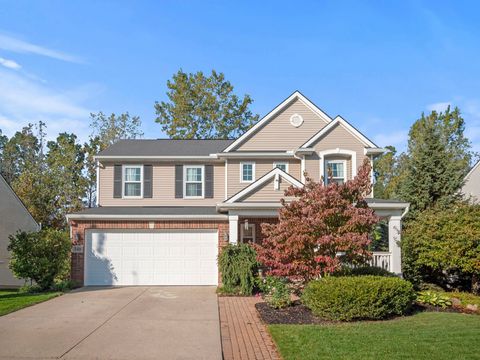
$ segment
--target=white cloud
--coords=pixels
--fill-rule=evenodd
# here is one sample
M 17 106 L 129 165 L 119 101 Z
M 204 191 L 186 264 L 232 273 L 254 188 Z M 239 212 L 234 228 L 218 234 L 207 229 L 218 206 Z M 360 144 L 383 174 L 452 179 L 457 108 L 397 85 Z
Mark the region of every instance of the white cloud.
M 33 54 L 44 56 L 60 60 L 69 62 L 82 63 L 83 60 L 75 56 L 59 51 L 51 49 L 38 45 L 10 36 L 4 34 L 0 34 L 0 49 L 1 49 L 18 53 Z
M 448 106 L 452 106 L 450 102 L 437 102 L 439 103 L 435 103 L 427 105 L 426 107 L 428 111 L 444 112 L 448 107 Z
M 20 73 L 0 69 L 0 128 L 7 136 L 11 136 L 29 123 L 46 122 L 48 139 L 55 138 L 59 132 L 74 132 L 82 142 L 87 139 L 90 132 L 89 127 L 89 115 L 91 110 L 82 104 L 97 94 L 102 90 L 97 86 L 83 86 L 78 89 L 63 91 L 50 87 L 43 83 L 39 83 Z
M 384 147 L 390 145 L 395 146 L 399 152 L 404 151 L 408 140 L 408 130 L 393 130 L 387 133 L 382 133 L 376 134 L 373 138 L 374 142 L 379 146 Z
M 1 65 L 7 68 L 15 70 L 19 70 L 21 67 L 21 65 L 12 60 L 6 59 L 2 57 L 0 57 L 0 65 Z

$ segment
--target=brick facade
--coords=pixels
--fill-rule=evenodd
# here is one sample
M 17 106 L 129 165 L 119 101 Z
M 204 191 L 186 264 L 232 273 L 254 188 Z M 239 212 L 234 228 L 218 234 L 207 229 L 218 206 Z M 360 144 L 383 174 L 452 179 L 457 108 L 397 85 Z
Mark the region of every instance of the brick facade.
M 228 244 L 228 240 L 225 239 L 224 234 L 228 234 L 228 221 L 138 221 L 105 221 L 91 220 L 85 221 L 70 221 L 71 229 L 72 243 L 75 245 L 83 245 L 85 252 L 85 231 L 89 229 L 218 229 L 218 234 L 219 254 L 222 248 Z M 71 259 L 71 278 L 74 283 L 79 286 L 84 286 L 84 253 L 73 253 Z M 153 228 L 151 225 L 153 222 Z M 220 275 L 219 282 L 220 284 Z

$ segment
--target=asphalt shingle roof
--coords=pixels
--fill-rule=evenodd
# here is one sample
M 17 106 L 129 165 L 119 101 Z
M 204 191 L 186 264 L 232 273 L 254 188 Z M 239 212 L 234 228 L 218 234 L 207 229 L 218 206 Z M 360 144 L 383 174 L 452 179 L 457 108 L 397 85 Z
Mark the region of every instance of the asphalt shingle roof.
M 220 152 L 231 144 L 235 140 L 222 140 L 218 139 L 212 140 L 184 140 L 162 139 L 151 140 L 137 139 L 131 140 L 121 140 L 100 152 L 97 156 L 196 156 L 207 156 L 207 155 Z

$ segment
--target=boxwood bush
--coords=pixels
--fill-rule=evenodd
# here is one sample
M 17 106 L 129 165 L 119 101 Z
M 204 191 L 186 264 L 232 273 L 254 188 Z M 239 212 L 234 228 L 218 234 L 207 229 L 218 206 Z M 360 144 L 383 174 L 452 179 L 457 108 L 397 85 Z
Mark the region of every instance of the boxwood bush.
M 412 286 L 408 281 L 395 277 L 369 276 L 348 276 L 344 277 L 328 277 L 310 282 L 306 287 L 302 295 L 302 301 L 316 315 L 326 319 L 343 321 L 384 319 L 396 315 L 401 315 L 408 311 L 416 296 Z
M 338 276 L 364 276 L 369 275 L 380 276 L 397 277 L 394 273 L 388 271 L 382 268 L 368 265 L 364 265 L 366 266 L 352 267 L 345 266 L 331 275 Z

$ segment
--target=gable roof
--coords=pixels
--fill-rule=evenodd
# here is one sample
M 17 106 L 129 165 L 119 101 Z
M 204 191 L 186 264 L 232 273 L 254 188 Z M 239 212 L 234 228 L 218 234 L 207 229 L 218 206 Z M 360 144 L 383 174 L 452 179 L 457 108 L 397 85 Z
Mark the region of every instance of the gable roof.
M 326 134 L 337 125 L 341 125 L 342 126 L 355 137 L 359 140 L 366 146 L 372 148 L 378 148 L 378 146 L 370 140 L 354 127 L 344 119 L 341 116 L 337 116 L 333 121 L 323 128 L 305 143 L 300 148 L 307 148 L 309 147 Z
M 97 158 L 116 156 L 139 156 L 137 157 L 147 156 L 206 156 L 220 152 L 235 140 L 213 139 L 208 139 L 204 140 L 198 139 L 185 140 L 167 139 L 129 139 L 127 140 L 121 140 L 110 146 L 104 150 L 98 153 Z
M 471 176 L 476 170 L 476 169 L 480 167 L 480 159 L 470 170 L 466 176 L 465 175 L 465 180 L 468 180 Z
M 291 103 L 296 100 L 300 100 L 311 110 L 316 114 L 322 118 L 325 122 L 329 123 L 333 120 L 328 115 L 312 102 L 297 90 L 282 102 L 266 115 L 252 127 L 223 150 L 225 152 L 229 152 L 233 150 L 254 134 L 258 131 L 286 107 Z
M 266 174 L 259 179 L 235 194 L 228 199 L 223 202 L 229 204 L 235 202 L 243 198 L 248 195 L 254 191 L 262 185 L 269 181 L 276 176 L 280 176 L 289 182 L 293 185 L 297 187 L 303 187 L 303 183 L 298 180 L 289 174 L 285 172 L 279 168 L 274 168 Z
M 11 192 L 20 205 L 28 215 L 37 227 L 40 230 L 40 226 L 29 211 L 23 202 L 18 196 L 2 175 L 0 173 L 0 182 L 4 184 L 4 186 L 0 188 L 0 193 L 1 194 L 1 190 L 2 188 L 7 190 L 5 191 L 7 191 Z M 0 198 L 3 197 L 0 194 L 0 196 Z

